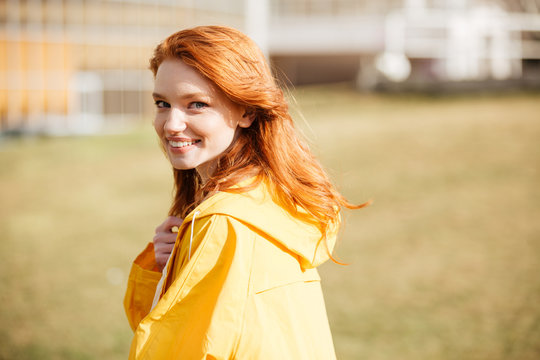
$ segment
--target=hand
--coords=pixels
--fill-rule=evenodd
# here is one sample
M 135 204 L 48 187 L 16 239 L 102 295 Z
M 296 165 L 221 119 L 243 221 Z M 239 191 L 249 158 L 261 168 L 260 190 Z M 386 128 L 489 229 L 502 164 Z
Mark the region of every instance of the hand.
M 178 229 L 184 220 L 173 216 L 168 216 L 165 221 L 156 228 L 154 237 L 153 238 L 154 249 L 156 264 L 159 270 L 162 271 L 173 249 L 176 239 Z

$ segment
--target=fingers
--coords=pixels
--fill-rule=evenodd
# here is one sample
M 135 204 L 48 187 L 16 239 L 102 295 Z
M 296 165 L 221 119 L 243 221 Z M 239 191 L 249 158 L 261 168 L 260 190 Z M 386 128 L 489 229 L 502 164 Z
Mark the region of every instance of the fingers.
M 156 264 L 160 272 L 164 268 L 171 253 L 174 247 L 174 240 L 171 242 L 167 242 L 163 241 L 163 238 L 158 238 L 158 241 L 154 240 L 154 253 Z M 175 238 L 173 234 L 168 234 L 173 236 Z
M 154 235 L 153 240 L 154 245 L 160 243 L 170 244 L 174 244 L 176 240 L 177 236 L 177 233 L 169 232 L 159 232 Z
M 162 254 L 155 254 L 155 260 L 157 267 L 160 270 L 158 271 L 162 271 L 166 264 L 168 259 L 168 255 Z
M 183 220 L 177 217 L 170 216 L 165 219 L 166 220 L 155 229 L 155 234 L 153 238 L 154 248 L 154 252 L 156 263 L 159 269 L 162 270 L 168 259 L 176 241 L 178 229 L 181 225 Z
M 156 244 L 155 243 L 154 250 L 156 252 L 164 253 L 168 253 L 172 252 L 172 250 L 175 244 L 173 243 L 168 243 L 160 242 Z
M 159 270 L 162 271 L 165 266 L 171 253 L 172 249 L 168 251 L 169 252 L 163 251 L 159 252 L 154 249 L 155 251 L 154 255 L 155 257 L 156 264 Z
M 161 232 L 171 232 L 171 231 L 174 227 L 179 228 L 184 220 L 174 216 L 170 216 L 166 218 L 164 222 L 157 227 L 155 231 L 156 233 Z
M 168 258 L 168 255 L 172 252 L 174 245 L 174 244 L 159 243 L 154 246 L 154 251 L 156 256 L 161 255 L 166 255 Z

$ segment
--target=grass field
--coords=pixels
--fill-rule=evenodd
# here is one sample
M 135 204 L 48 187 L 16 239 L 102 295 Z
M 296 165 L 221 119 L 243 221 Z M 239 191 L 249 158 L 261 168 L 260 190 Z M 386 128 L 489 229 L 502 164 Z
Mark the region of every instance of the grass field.
M 344 214 L 344 225 L 336 253 L 348 266 L 327 263 L 320 268 L 338 359 L 403 360 L 432 359 L 540 359 L 540 97 L 536 94 L 485 95 L 442 97 L 362 95 L 341 87 L 299 89 L 294 93 L 309 127 L 294 112 L 313 147 L 344 194 L 355 203 L 373 199 L 372 207 Z M 153 230 L 166 214 L 171 194 L 170 168 L 161 154 L 148 119 L 147 124 L 129 134 L 77 138 L 43 138 L 8 140 L 0 144 L 0 359 L 126 359 L 132 334 L 123 315 L 122 300 L 131 260 L 153 236 Z

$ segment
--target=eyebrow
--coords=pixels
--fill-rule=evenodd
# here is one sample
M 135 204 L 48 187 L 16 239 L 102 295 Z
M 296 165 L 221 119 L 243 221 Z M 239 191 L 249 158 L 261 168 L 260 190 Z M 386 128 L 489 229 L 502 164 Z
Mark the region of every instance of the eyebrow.
M 194 92 L 192 93 L 187 93 L 181 96 L 180 99 L 188 99 L 200 97 L 208 97 L 208 94 L 201 92 Z M 152 97 L 155 98 L 166 99 L 167 97 L 158 93 L 154 92 L 153 94 L 152 92 Z

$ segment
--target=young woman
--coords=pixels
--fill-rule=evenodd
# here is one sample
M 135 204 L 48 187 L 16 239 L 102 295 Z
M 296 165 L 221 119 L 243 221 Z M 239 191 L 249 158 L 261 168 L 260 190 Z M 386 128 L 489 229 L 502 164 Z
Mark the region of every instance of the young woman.
M 157 228 L 154 240 L 136 259 L 131 270 L 125 301 L 126 312 L 131 326 L 135 332 L 130 354 L 132 359 L 333 359 L 335 355 L 316 266 L 330 258 L 339 223 L 340 207 L 360 208 L 349 203 L 337 192 L 318 162 L 296 132 L 284 97 L 259 49 L 248 37 L 234 29 L 215 26 L 203 26 L 175 33 L 159 44 L 149 64 L 155 77 L 154 100 L 157 108 L 154 126 L 163 148 L 173 168 L 176 193 L 168 218 Z

